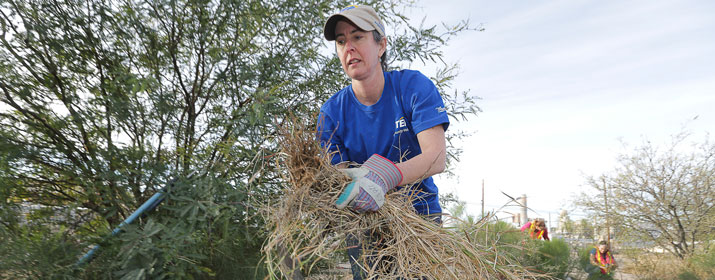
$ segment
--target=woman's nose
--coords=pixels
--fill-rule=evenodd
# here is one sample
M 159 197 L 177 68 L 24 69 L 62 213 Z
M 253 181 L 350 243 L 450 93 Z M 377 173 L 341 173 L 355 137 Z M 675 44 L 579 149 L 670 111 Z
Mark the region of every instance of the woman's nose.
M 354 50 L 355 49 L 354 46 L 350 40 L 346 40 L 346 41 L 345 45 L 346 43 L 345 49 L 348 51 Z

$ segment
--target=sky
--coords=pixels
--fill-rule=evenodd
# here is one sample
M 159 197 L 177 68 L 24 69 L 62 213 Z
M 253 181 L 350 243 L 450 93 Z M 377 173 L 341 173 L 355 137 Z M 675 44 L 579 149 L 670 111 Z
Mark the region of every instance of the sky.
M 585 176 L 596 176 L 615 169 L 617 155 L 629 151 L 621 144 L 637 145 L 647 140 L 657 144 L 668 144 L 672 136 L 684 129 L 693 133 L 693 140 L 705 139 L 707 131 L 715 134 L 715 1 L 445 1 L 423 0 L 417 4 L 423 7 L 411 10 L 413 21 L 418 22 L 426 15 L 426 24 L 452 23 L 469 18 L 472 24 L 483 24 L 484 31 L 465 32 L 445 46 L 446 61 L 460 63 L 460 74 L 454 87 L 481 98 L 478 104 L 484 112 L 466 122 L 451 123 L 450 128 L 468 131 L 473 135 L 456 144 L 465 150 L 460 161 L 452 167 L 457 177 L 436 176 L 440 192 L 452 192 L 467 203 L 468 212 L 477 215 L 481 212 L 481 183 L 485 182 L 485 211 L 498 209 L 510 201 L 501 191 L 515 197 L 527 194 L 530 217 L 551 218 L 555 224 L 560 210 L 569 210 L 572 220 L 584 217 L 571 203 L 574 196 L 587 189 Z M 501 208 L 506 212 L 517 212 L 516 207 Z

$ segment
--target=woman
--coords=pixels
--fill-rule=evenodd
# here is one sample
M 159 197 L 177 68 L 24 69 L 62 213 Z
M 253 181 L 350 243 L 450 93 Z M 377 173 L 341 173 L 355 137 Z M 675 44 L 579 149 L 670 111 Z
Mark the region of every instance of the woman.
M 548 231 L 545 224 L 545 220 L 541 218 L 537 218 L 532 221 L 528 222 L 522 226 L 520 230 L 523 232 L 528 229 L 529 236 L 533 239 L 537 239 L 550 240 L 548 235 Z
M 616 262 L 611 253 L 610 248 L 607 241 L 601 240 L 598 245 L 598 246 L 591 249 L 589 259 L 591 264 L 599 268 L 599 270 L 592 271 L 590 276 L 599 276 L 598 271 L 602 275 L 610 275 L 611 273 L 617 266 Z
M 411 70 L 386 71 L 386 57 L 387 43 L 384 24 L 372 7 L 352 5 L 345 8 L 327 19 L 323 34 L 328 41 L 335 41 L 335 49 L 344 71 L 351 80 L 351 84 L 336 93 L 322 105 L 319 120 L 319 130 L 321 142 L 332 154 L 332 163 L 341 168 L 346 168 L 349 161 L 361 164 L 359 168 L 345 169 L 353 179 L 336 202 L 338 208 L 349 207 L 359 212 L 379 211 L 385 200 L 385 194 L 396 187 L 413 184 L 414 209 L 404 209 L 431 217 L 440 224 L 441 207 L 438 200 L 438 190 L 431 176 L 444 171 L 446 154 L 445 134 L 449 121 L 443 102 L 435 85 L 420 72 Z M 361 278 L 353 262 L 353 273 L 356 279 Z M 359 252 L 349 251 L 351 262 Z

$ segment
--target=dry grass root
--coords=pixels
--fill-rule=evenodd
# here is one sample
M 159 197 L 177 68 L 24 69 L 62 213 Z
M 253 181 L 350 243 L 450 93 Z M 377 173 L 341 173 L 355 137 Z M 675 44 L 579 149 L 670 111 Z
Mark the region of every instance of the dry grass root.
M 378 212 L 360 214 L 348 209 L 337 209 L 334 204 L 343 188 L 351 179 L 330 164 L 328 155 L 315 140 L 315 132 L 296 125 L 293 129 L 287 129 L 281 139 L 282 151 L 278 161 L 286 183 L 282 196 L 264 206 L 262 210 L 270 228 L 270 236 L 263 248 L 269 268 L 274 278 L 297 279 L 292 276 L 298 268 L 305 274 L 311 274 L 320 260 L 329 258 L 333 254 L 346 252 L 348 236 L 356 236 L 363 246 L 363 256 L 360 262 L 369 279 L 516 279 L 534 278 L 538 276 L 511 262 L 508 256 L 500 255 L 497 249 L 472 243 L 462 233 L 442 227 L 415 212 L 409 194 L 409 187 L 388 194 L 385 204 Z

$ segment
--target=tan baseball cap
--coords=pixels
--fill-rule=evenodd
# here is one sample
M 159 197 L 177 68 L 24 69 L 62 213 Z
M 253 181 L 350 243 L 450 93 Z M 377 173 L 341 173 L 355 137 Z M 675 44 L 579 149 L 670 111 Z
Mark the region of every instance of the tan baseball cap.
M 324 35 L 327 40 L 331 41 L 335 40 L 335 28 L 338 21 L 342 19 L 347 19 L 364 31 L 368 31 L 377 30 L 384 38 L 386 35 L 384 25 L 374 9 L 370 6 L 356 5 L 351 5 L 344 8 L 339 12 L 330 16 L 326 22 L 324 28 Z

